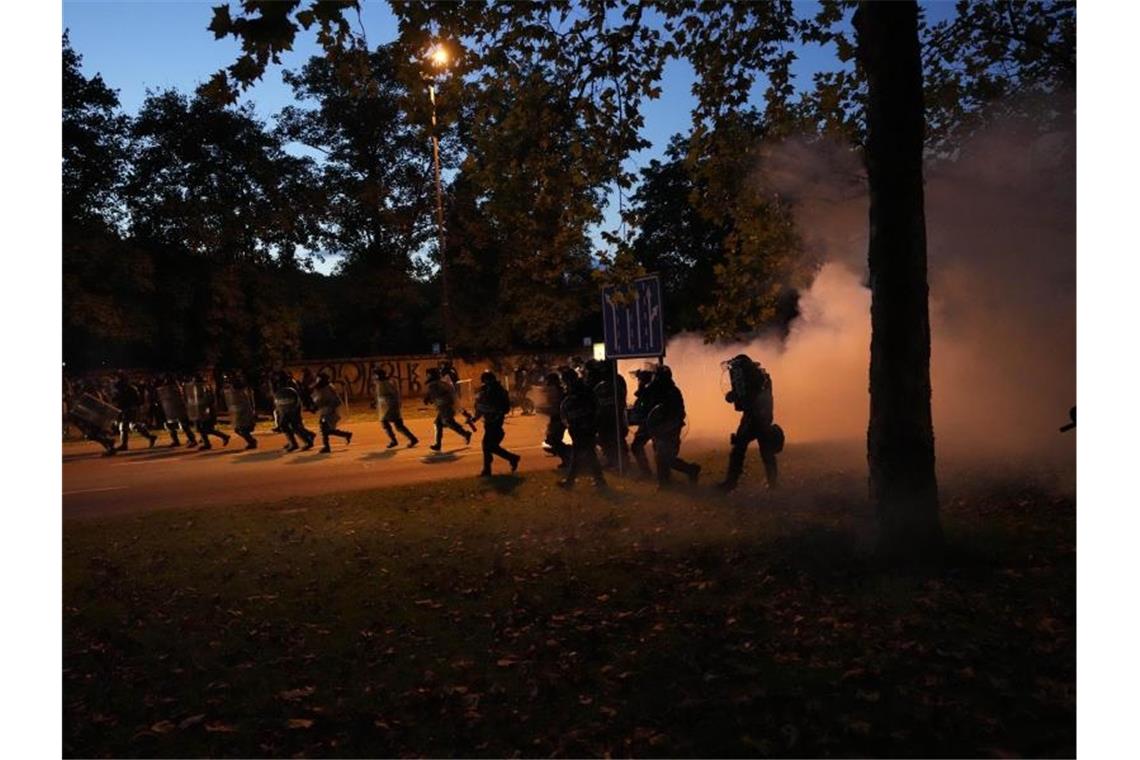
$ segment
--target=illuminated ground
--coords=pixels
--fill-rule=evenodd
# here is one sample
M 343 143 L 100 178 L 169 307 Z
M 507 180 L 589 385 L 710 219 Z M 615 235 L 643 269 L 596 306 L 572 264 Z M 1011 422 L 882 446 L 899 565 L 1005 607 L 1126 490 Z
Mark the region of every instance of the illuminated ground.
M 950 554 L 942 568 L 904 575 L 878 567 L 872 558 L 862 448 L 856 445 L 791 445 L 784 458 L 786 488 L 772 495 L 755 486 L 760 462 L 749 461 L 749 486 L 726 499 L 703 487 L 659 494 L 646 484 L 617 481 L 605 497 L 586 487 L 565 495 L 546 471 L 482 482 L 466 478 L 261 503 L 70 519 L 64 521 L 64 748 L 72 756 L 696 755 L 1069 756 L 1075 754 L 1075 505 L 1064 484 L 1072 474 L 1041 470 L 1030 476 L 944 466 L 941 484 Z M 719 474 L 724 452 L 710 451 L 697 458 Z
M 357 419 L 341 426 L 355 435 L 350 446 L 333 437 L 331 455 L 319 454 L 320 441 L 310 452 L 283 453 L 284 437 L 269 432 L 270 423 L 259 422 L 257 451 L 244 451 L 244 443 L 235 437 L 225 449 L 214 439 L 214 450 L 203 452 L 166 448 L 170 438 L 163 432 L 155 449 L 146 449 L 146 440 L 132 436 L 129 451 L 111 458 L 100 457 L 101 448 L 95 443 L 64 444 L 63 509 L 64 517 L 110 514 L 276 500 L 299 495 L 312 495 L 476 475 L 482 466 L 478 432 L 468 448 L 457 434 L 445 430 L 443 456 L 433 456 L 428 447 L 434 434 L 430 419 L 408 420 L 408 427 L 422 440 L 415 449 L 398 448 L 387 450 L 388 438 L 374 419 Z M 544 456 L 541 447 L 545 420 L 536 416 L 514 416 L 507 420 L 505 446 L 523 455 L 523 472 L 554 468 L 555 459 Z M 315 421 L 305 421 L 315 430 Z

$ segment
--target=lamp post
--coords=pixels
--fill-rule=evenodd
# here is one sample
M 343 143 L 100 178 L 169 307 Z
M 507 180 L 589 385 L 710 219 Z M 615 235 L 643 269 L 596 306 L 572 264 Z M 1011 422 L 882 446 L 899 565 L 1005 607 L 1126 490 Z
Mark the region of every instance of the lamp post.
M 429 94 L 431 105 L 431 133 L 433 149 L 433 157 L 436 200 L 437 231 L 440 262 L 442 295 L 441 304 L 442 309 L 443 339 L 442 353 L 447 355 L 449 351 L 448 339 L 450 334 L 450 312 L 448 278 L 448 269 L 446 249 L 442 195 L 440 156 L 440 144 L 437 125 L 435 85 L 433 81 L 429 86 Z M 430 56 L 433 65 L 438 69 L 445 68 L 450 58 L 447 51 L 442 45 L 436 45 Z

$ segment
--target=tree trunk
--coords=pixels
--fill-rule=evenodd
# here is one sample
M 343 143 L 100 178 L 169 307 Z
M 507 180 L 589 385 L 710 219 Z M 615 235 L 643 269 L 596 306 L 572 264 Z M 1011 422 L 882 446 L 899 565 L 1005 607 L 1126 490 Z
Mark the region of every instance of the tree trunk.
M 895 559 L 923 559 L 936 555 L 942 544 L 935 465 L 930 378 L 930 344 L 923 180 L 924 107 L 916 3 L 863 0 L 855 16 L 859 60 L 868 82 L 866 158 L 870 201 L 869 268 L 872 294 L 871 316 L 870 411 L 868 446 L 871 497 L 878 517 L 880 551 Z

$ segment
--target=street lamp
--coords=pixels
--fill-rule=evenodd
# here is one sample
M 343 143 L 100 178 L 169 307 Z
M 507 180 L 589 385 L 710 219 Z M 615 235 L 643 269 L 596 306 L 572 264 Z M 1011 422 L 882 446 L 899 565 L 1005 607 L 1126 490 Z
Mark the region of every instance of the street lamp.
M 448 270 L 446 250 L 442 196 L 440 159 L 440 145 L 437 125 L 435 84 L 433 80 L 429 85 L 429 95 L 432 109 L 431 118 L 434 172 L 436 195 L 436 207 L 438 242 L 440 258 L 442 295 L 443 343 L 443 353 L 448 355 L 449 349 L 448 340 L 450 333 L 450 311 L 448 281 Z M 435 68 L 444 69 L 450 61 L 450 56 L 446 48 L 441 44 L 437 44 L 430 53 L 430 60 Z

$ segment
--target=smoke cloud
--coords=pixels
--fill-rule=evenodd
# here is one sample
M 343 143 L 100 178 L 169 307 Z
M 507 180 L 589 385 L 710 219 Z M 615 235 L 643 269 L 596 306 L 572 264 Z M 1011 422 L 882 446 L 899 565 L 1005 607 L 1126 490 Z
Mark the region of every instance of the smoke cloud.
M 1051 455 L 1072 459 L 1075 435 L 1057 433 L 1076 397 L 1075 128 L 1044 134 L 1025 122 L 994 125 L 965 145 L 956 160 L 927 167 L 926 212 L 931 297 L 933 406 L 938 455 L 998 458 Z M 759 360 L 773 376 L 777 419 L 791 442 L 865 437 L 869 403 L 870 292 L 866 287 L 868 201 L 862 168 L 850 150 L 824 142 L 789 141 L 769 148 L 756 181 L 795 200 L 797 220 L 807 246 L 825 263 L 802 299 L 786 340 L 763 336 L 742 343 L 707 345 L 697 335 L 681 335 L 668 342 L 666 359 L 686 397 L 691 438 L 726 441 L 739 416 L 723 399 L 728 380 L 719 363 L 740 352 Z M 640 364 L 622 362 L 622 372 Z

